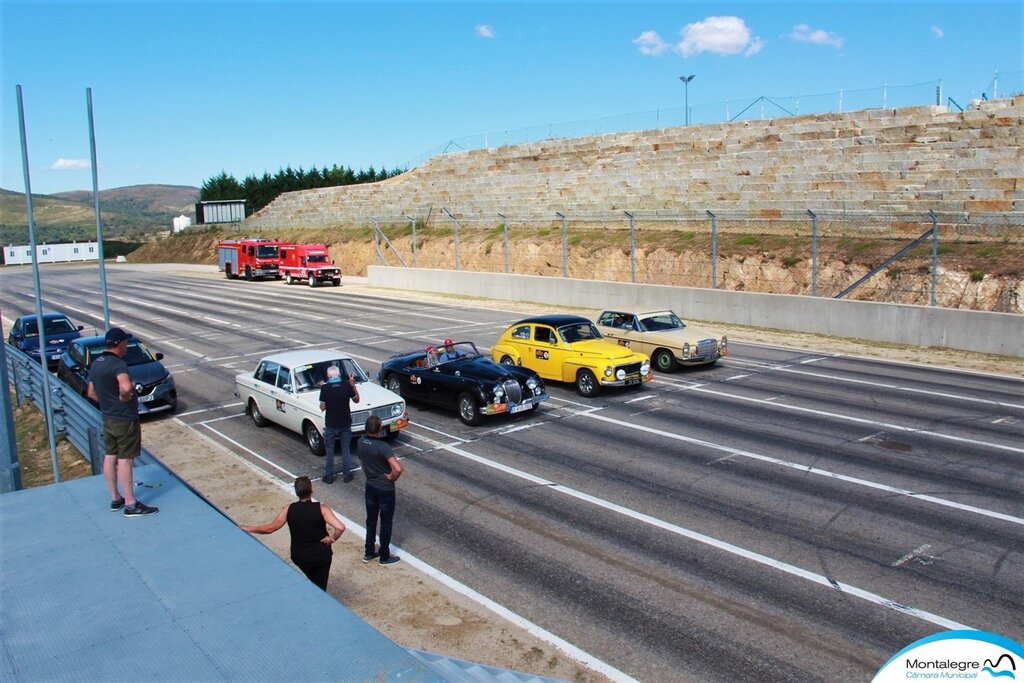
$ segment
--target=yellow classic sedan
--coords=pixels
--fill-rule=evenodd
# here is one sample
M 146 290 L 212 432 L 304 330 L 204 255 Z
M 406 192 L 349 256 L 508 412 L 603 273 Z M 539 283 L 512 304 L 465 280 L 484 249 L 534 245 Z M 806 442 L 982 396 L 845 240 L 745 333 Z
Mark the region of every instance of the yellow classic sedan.
M 597 396 L 603 387 L 639 386 L 651 379 L 650 360 L 647 356 L 603 339 L 601 334 L 591 321 L 580 316 L 564 315 L 550 315 L 524 319 L 509 327 L 491 348 L 492 359 L 497 362 L 528 367 L 545 379 L 575 384 L 578 394 L 587 397 Z
M 597 317 L 597 327 L 605 337 L 627 348 L 649 354 L 656 369 L 662 372 L 670 372 L 680 365 L 701 365 L 712 364 L 728 353 L 726 336 L 716 337 L 705 330 L 685 323 L 670 310 L 640 312 L 606 310 Z

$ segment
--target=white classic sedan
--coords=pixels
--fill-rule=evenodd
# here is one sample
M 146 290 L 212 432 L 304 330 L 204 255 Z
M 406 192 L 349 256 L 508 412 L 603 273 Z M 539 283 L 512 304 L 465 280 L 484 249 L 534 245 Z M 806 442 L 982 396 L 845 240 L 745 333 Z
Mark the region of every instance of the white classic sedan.
M 272 422 L 303 435 L 313 455 L 324 455 L 324 416 L 319 407 L 320 388 L 327 379 L 327 368 L 333 365 L 340 368 L 343 376 L 355 377 L 361 402 L 352 404 L 352 433 L 355 437 L 364 431 L 365 421 L 373 414 L 382 420 L 385 436 L 393 436 L 409 424 L 405 402 L 399 395 L 370 382 L 366 374 L 352 358 L 336 352 L 317 350 L 299 350 L 270 355 L 261 360 L 254 371 L 236 375 L 236 394 L 244 402 L 246 414 L 251 416 L 256 426 L 263 427 Z

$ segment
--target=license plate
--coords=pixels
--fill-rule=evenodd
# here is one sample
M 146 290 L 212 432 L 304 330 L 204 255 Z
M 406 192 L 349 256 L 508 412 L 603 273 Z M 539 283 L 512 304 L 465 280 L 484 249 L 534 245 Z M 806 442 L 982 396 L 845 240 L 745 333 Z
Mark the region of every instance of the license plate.
M 626 379 L 624 383 L 625 386 L 636 385 L 642 383 L 642 378 L 638 377 L 636 378 Z
M 144 403 L 152 402 L 153 401 L 155 397 L 151 394 L 149 395 L 141 396 L 140 395 L 139 400 Z
M 509 407 L 508 412 L 510 414 L 514 414 L 527 411 L 532 407 L 532 403 L 525 403 L 523 404 L 517 405 Z

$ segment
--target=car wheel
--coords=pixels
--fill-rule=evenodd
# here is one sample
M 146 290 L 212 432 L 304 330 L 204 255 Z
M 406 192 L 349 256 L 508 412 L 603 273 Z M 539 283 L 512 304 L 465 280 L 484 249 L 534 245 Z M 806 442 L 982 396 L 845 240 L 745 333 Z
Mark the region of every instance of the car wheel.
M 390 391 L 400 396 L 402 395 L 401 390 L 401 383 L 400 378 L 397 374 L 391 373 L 386 380 L 386 388 Z
M 293 277 L 290 273 L 288 274 L 287 274 L 285 278 L 286 282 L 287 285 L 291 285 L 295 282 Z
M 333 280 L 333 286 L 335 286 L 336 287 L 341 285 L 341 281 L 340 278 L 338 278 Z
M 576 384 L 577 393 L 585 397 L 594 397 L 600 393 L 600 386 L 594 373 L 587 369 L 582 369 L 577 373 Z
M 504 355 L 500 360 L 501 364 L 515 366 L 516 364 L 514 360 L 508 355 Z
M 245 279 L 249 281 L 253 281 L 253 273 L 251 267 L 247 266 L 246 265 L 245 272 Z
M 466 392 L 459 395 L 458 400 L 458 411 L 460 419 L 464 424 L 471 426 L 475 426 L 481 422 L 481 415 L 475 397 L 470 393 Z
M 224 271 L 226 279 L 233 279 L 234 277 L 230 269 L 230 267 L 225 267 Z
M 254 424 L 258 427 L 264 427 L 269 423 L 262 414 L 255 399 L 250 399 L 249 404 L 249 411 L 252 417 Z
M 325 456 L 325 445 L 323 436 L 317 428 L 312 422 L 306 422 L 304 426 L 304 435 L 308 446 L 313 455 L 318 456 Z
M 677 363 L 672 353 L 665 349 L 657 349 L 652 357 L 652 361 L 656 369 L 662 372 L 670 372 L 676 369 Z
M 310 287 L 315 287 L 317 283 L 316 278 L 314 274 L 310 273 L 308 276 L 308 283 Z

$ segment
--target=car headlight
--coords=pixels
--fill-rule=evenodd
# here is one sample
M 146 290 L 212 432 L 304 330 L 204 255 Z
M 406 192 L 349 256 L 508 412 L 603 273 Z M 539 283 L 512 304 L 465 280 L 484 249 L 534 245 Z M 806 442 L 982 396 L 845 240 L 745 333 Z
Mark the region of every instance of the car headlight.
M 397 417 L 403 414 L 404 410 L 402 403 L 396 403 L 391 406 L 391 412 L 392 416 Z
M 620 368 L 616 371 L 615 375 L 618 380 L 624 380 L 626 375 L 626 374 L 625 370 Z
M 611 376 L 613 372 L 613 368 L 609 366 L 606 366 L 604 370 L 604 374 L 607 378 Z
M 724 334 L 721 338 L 720 343 L 720 348 L 725 349 L 728 345 L 727 338 Z
M 641 375 L 644 376 L 648 375 L 650 371 L 650 361 L 644 361 L 641 365 Z
M 537 388 L 538 384 L 536 379 L 532 377 L 529 377 L 526 383 L 527 387 L 532 390 Z
M 173 375 L 169 374 L 159 383 L 170 386 L 174 387 L 174 382 Z
M 690 355 L 690 345 L 687 341 L 687 343 L 684 343 L 682 349 L 682 353 L 683 357 L 689 357 Z
M 501 385 L 495 385 L 493 388 L 493 394 L 496 400 L 502 398 L 505 392 Z

